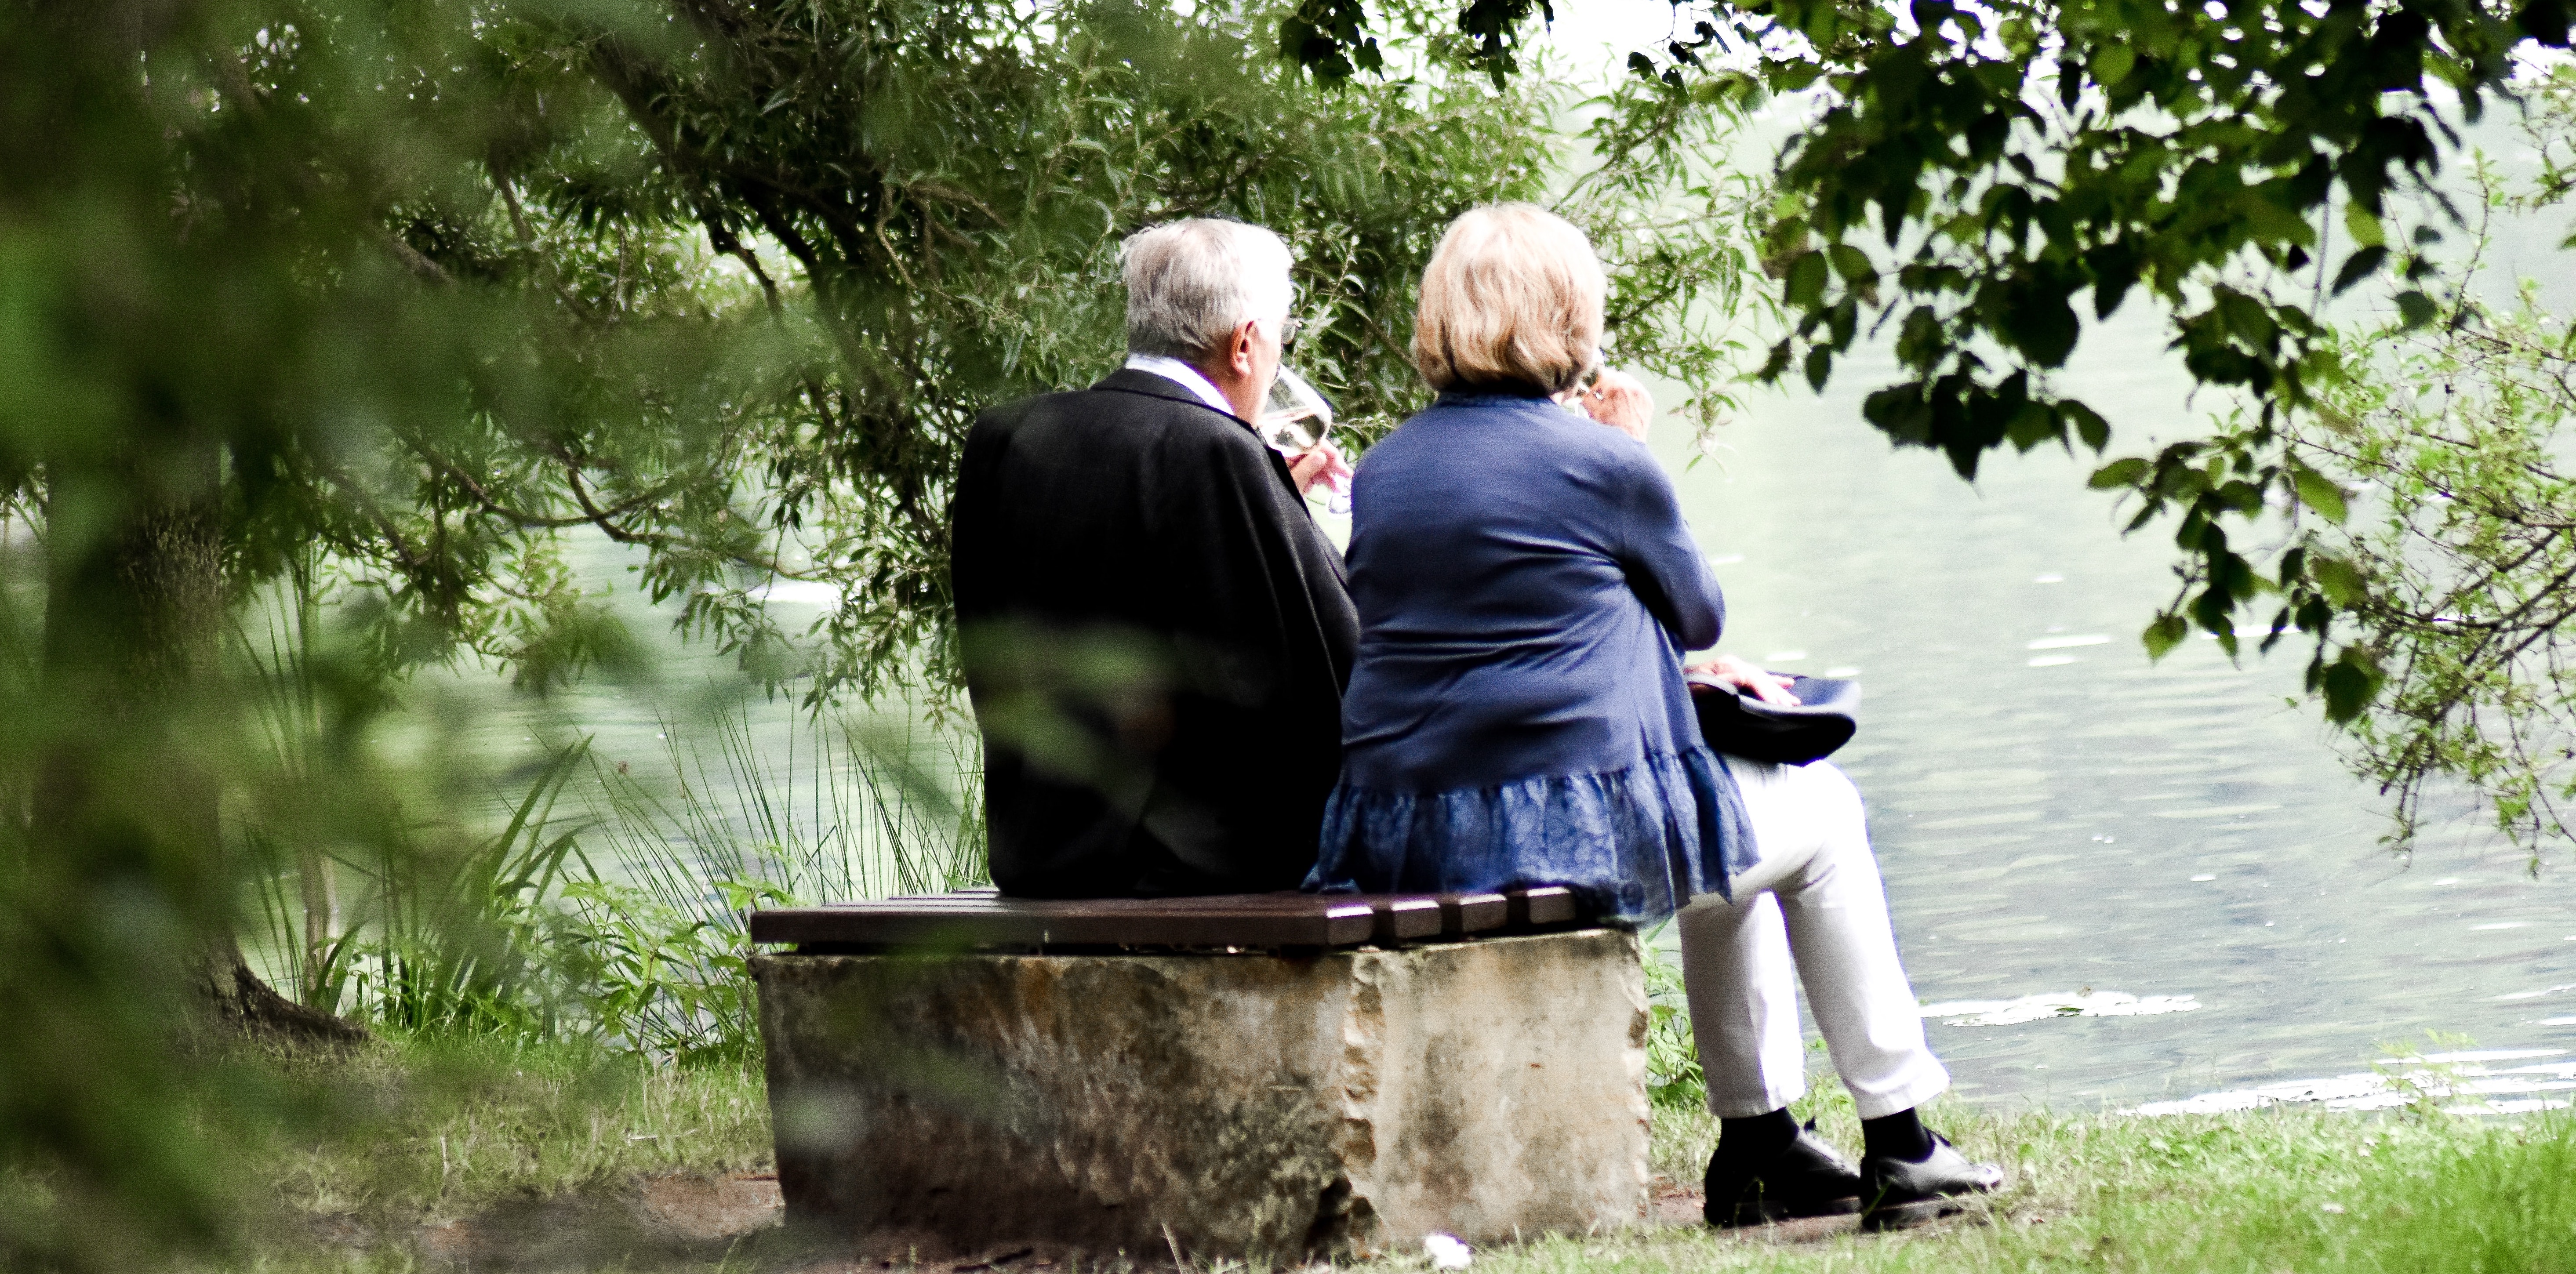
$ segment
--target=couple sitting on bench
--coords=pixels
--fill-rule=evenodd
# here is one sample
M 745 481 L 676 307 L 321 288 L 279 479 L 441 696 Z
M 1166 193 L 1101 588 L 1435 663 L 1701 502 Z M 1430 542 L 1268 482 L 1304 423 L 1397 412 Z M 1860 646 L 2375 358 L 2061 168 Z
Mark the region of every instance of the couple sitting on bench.
M 953 506 L 954 590 L 969 689 L 984 738 L 991 873 L 1004 894 L 1051 899 L 1283 891 L 1446 892 L 1571 885 L 1602 920 L 1637 924 L 1675 915 L 1696 1036 L 1721 1137 L 1707 1171 L 1708 1218 L 1717 1225 L 1859 1210 L 1874 1227 L 1921 1220 L 2001 1181 L 1922 1126 L 1915 1108 L 1947 1087 L 1898 957 L 1858 792 L 1832 765 L 1778 766 L 1714 753 L 1701 741 L 1681 654 L 1719 639 L 1722 595 L 1644 438 L 1653 404 L 1634 378 L 1598 371 L 1606 277 L 1580 230 L 1530 204 L 1473 209 L 1448 229 L 1425 273 L 1411 354 L 1438 399 L 1368 451 L 1357 470 L 1347 563 L 1313 525 L 1302 492 L 1347 472 L 1328 442 L 1287 457 L 1254 431 L 1295 327 L 1289 250 L 1269 231 L 1231 221 L 1189 220 L 1143 231 L 1124 246 L 1128 364 L 1092 387 L 992 408 L 971 432 Z M 1855 1165 L 1789 1115 L 1805 1072 L 1793 967 L 1862 1120 L 1866 1152 Z M 1722 656 L 1692 669 L 1778 702 L 1786 686 L 1744 661 Z

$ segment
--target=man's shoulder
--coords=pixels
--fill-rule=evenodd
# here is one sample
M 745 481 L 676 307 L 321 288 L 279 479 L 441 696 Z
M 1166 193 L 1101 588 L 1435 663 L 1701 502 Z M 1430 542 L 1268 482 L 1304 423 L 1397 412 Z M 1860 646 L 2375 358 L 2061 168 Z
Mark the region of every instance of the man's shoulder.
M 1121 369 L 1089 387 L 1038 394 L 990 407 L 980 414 L 977 422 L 1007 429 L 1031 422 L 1077 421 L 1116 418 L 1167 424 L 1200 431 L 1216 432 L 1224 428 L 1246 433 L 1239 419 L 1209 407 L 1180 386 L 1152 373 Z
M 1008 431 L 1033 421 L 1055 420 L 1083 413 L 1086 401 L 1094 391 L 1085 388 L 1042 393 L 1008 401 L 985 408 L 976 417 L 976 428 L 982 431 Z
M 1183 388 L 1153 374 L 1124 369 L 1087 388 L 1041 394 L 990 407 L 978 416 L 974 430 L 987 444 L 1012 439 L 1077 435 L 1086 450 L 1127 451 L 1175 456 L 1221 456 L 1257 460 L 1268 450 L 1239 418 L 1207 406 Z

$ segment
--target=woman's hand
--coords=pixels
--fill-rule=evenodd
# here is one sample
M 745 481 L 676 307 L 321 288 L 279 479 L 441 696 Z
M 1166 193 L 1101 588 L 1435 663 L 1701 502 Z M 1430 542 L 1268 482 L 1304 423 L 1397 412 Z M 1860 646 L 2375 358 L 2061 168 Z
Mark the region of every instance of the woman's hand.
M 1289 462 L 1291 475 L 1300 493 L 1306 493 L 1320 481 L 1331 491 L 1347 495 L 1353 470 L 1335 444 L 1328 439 L 1291 458 Z
M 1685 672 L 1702 674 L 1750 693 L 1763 702 L 1780 706 L 1797 706 L 1802 702 L 1789 690 L 1791 679 L 1776 676 L 1737 656 L 1720 655 L 1704 663 L 1686 666 Z
M 1626 373 L 1603 369 L 1589 386 L 1573 391 L 1574 404 L 1595 420 L 1641 441 L 1646 441 L 1654 410 L 1651 394 L 1639 381 Z

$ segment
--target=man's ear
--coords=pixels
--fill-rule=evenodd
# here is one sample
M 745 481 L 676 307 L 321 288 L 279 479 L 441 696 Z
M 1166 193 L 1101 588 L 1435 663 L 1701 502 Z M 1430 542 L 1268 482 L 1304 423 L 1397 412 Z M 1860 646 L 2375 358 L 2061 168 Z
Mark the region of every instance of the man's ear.
M 1230 366 L 1237 375 L 1248 376 L 1252 373 L 1256 322 L 1248 321 L 1235 328 L 1230 348 Z

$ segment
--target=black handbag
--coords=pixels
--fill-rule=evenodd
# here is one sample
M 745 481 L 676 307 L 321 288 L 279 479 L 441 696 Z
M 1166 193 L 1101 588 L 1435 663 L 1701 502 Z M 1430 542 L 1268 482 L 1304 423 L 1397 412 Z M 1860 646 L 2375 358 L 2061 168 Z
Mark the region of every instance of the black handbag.
M 1686 675 L 1704 742 L 1714 751 L 1775 764 L 1803 765 L 1831 754 L 1854 736 L 1861 691 L 1859 681 L 1796 677 L 1789 689 L 1801 702 L 1795 706 L 1776 705 L 1697 673 Z

